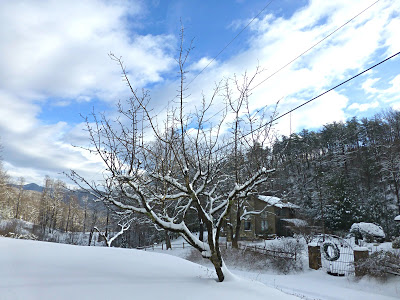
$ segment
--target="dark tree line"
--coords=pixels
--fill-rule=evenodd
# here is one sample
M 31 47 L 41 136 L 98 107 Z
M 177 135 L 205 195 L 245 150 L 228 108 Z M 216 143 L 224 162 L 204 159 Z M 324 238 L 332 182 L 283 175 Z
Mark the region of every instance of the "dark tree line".
M 400 111 L 388 110 L 369 119 L 365 118 L 359 120 L 355 117 L 345 122 L 335 122 L 324 126 L 321 130 L 315 131 L 303 130 L 290 136 L 283 136 L 273 144 L 273 158 L 278 170 L 275 175 L 273 186 L 275 193 L 292 202 L 299 204 L 303 209 L 303 214 L 309 218 L 314 224 L 322 227 L 328 231 L 348 231 L 353 222 L 372 222 L 380 224 L 389 235 L 396 234 L 396 227 L 392 219 L 400 213 Z

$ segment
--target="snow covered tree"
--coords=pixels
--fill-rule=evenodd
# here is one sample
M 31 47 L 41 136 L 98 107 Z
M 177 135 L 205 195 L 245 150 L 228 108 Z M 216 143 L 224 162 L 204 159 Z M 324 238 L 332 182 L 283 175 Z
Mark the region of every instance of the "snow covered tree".
M 180 81 L 176 106 L 169 109 L 164 119 L 164 125 L 161 130 L 149 106 L 150 100 L 149 93 L 144 91 L 140 94 L 133 88 L 120 58 L 110 55 L 122 68 L 123 77 L 131 91 L 131 96 L 126 105 L 119 105 L 119 117 L 113 121 L 108 119 L 103 115 L 97 116 L 93 113 L 93 120 L 86 119 L 87 127 L 92 146 L 88 151 L 94 151 L 106 164 L 105 180 L 103 184 L 90 182 L 72 171 L 71 178 L 87 188 L 95 196 L 125 212 L 134 212 L 143 214 L 160 228 L 180 234 L 189 244 L 201 252 L 202 256 L 210 260 L 215 268 L 219 281 L 223 281 L 227 271 L 220 253 L 219 239 L 224 222 L 237 198 L 250 192 L 267 180 L 269 174 L 273 171 L 262 165 L 246 178 L 242 178 L 240 184 L 234 181 L 227 187 L 231 174 L 223 172 L 230 161 L 221 149 L 224 145 L 221 136 L 222 125 L 224 124 L 224 116 L 216 123 L 212 124 L 208 120 L 212 114 L 211 107 L 223 91 L 220 84 L 216 84 L 208 102 L 204 94 L 194 113 L 186 111 L 185 104 L 187 100 L 185 82 L 185 65 L 190 50 L 184 51 L 181 43 L 178 61 Z M 207 233 L 206 241 L 202 241 L 189 228 L 187 220 L 189 211 L 196 211 Z M 154 139 L 149 142 L 150 131 Z
M 227 164 L 227 173 L 233 174 L 230 185 L 239 185 L 261 166 L 271 166 L 271 156 L 268 152 L 266 144 L 270 144 L 271 140 L 272 122 L 261 130 L 253 130 L 259 128 L 267 122 L 265 114 L 266 110 L 251 113 L 248 99 L 252 82 L 260 72 L 258 68 L 251 78 L 246 73 L 241 80 L 234 78 L 234 84 L 239 98 L 232 99 L 231 95 L 236 94 L 229 89 L 229 84 L 227 83 L 225 88 L 229 106 L 234 115 L 234 119 L 232 123 L 232 136 L 231 147 L 229 147 L 227 156 L 231 163 Z M 252 209 L 248 202 L 248 193 L 239 193 L 234 202 L 234 207 L 227 221 L 233 248 L 238 248 L 238 243 L 240 236 L 242 222 L 251 215 L 255 215 L 263 212 Z M 275 115 L 276 109 L 271 114 L 271 120 Z M 261 188 L 260 184 L 257 191 Z M 229 183 L 227 186 L 229 191 Z

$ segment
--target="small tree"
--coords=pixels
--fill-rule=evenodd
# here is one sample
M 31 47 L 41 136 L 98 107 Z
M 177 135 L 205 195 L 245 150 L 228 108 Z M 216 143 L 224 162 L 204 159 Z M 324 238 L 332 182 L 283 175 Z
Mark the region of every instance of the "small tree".
M 113 121 L 107 119 L 105 115 L 92 115 L 93 120 L 85 119 L 92 146 L 89 150 L 100 156 L 106 166 L 105 181 L 101 185 L 89 182 L 72 170 L 71 179 L 90 190 L 92 194 L 122 211 L 145 214 L 155 224 L 162 229 L 180 234 L 189 244 L 201 252 L 202 256 L 210 260 L 215 268 L 219 282 L 224 280 L 226 272 L 219 246 L 219 239 L 224 222 L 237 198 L 252 191 L 260 184 L 266 181 L 272 171 L 262 165 L 246 178 L 242 178 L 240 183 L 230 180 L 231 174 L 224 172 L 229 161 L 226 152 L 220 151 L 224 145 L 220 137 L 225 114 L 219 122 L 214 126 L 207 120 L 213 103 L 222 91 L 220 84 L 216 84 L 208 102 L 204 94 L 199 108 L 193 113 L 185 113 L 185 102 L 186 96 L 184 67 L 190 51 L 183 51 L 183 32 L 178 60 L 180 83 L 177 106 L 169 110 L 164 121 L 164 129 L 160 129 L 148 106 L 150 99 L 148 92 L 144 91 L 140 94 L 132 87 L 121 59 L 110 53 L 110 57 L 120 65 L 124 79 L 130 89 L 132 98 L 127 101 L 127 106 L 119 105 L 119 118 Z M 195 210 L 208 235 L 203 243 L 189 228 L 187 221 L 190 210 Z M 144 138 L 151 131 L 154 139 L 148 143 Z
M 109 228 L 106 228 L 106 232 L 102 233 L 104 232 L 100 231 L 95 225 L 94 229 L 99 232 L 100 236 L 105 240 L 107 247 L 111 247 L 113 242 L 126 231 L 129 230 L 130 226 L 134 220 L 129 214 L 121 217 L 118 223 L 118 225 L 120 229 L 118 232 L 114 232 L 110 234 L 110 232 L 107 232 Z

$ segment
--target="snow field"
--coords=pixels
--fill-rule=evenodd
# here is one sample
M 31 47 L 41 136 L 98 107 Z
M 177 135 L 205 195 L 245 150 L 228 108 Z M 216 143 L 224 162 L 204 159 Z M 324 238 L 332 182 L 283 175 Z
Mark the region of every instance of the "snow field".
M 0 238 L 0 300 L 60 299 L 97 299 L 195 299 L 280 299 L 285 300 L 298 298 L 284 293 L 274 288 L 268 287 L 258 282 L 230 275 L 224 283 L 217 282 L 214 270 L 201 266 L 171 255 L 128 249 L 77 246 L 6 238 Z
M 238 267 L 232 266 L 227 263 L 229 269 L 232 273 L 241 277 L 260 282 L 270 287 L 278 289 L 288 294 L 297 296 L 302 299 L 319 300 L 341 300 L 345 299 L 358 300 L 379 300 L 400 299 L 400 277 L 394 277 L 385 282 L 378 281 L 374 279 L 366 277 L 359 279 L 352 277 L 337 277 L 329 275 L 321 269 L 317 271 L 308 269 L 307 250 L 301 258 L 305 267 L 305 271 L 291 273 L 287 275 L 278 273 L 270 267 L 264 270 L 252 270 L 244 268 L 242 264 L 237 263 Z M 160 253 L 166 253 L 184 258 L 188 257 L 192 250 L 188 246 L 184 249 L 176 247 L 169 251 L 158 249 L 153 250 Z M 383 249 L 387 250 L 391 249 L 391 243 L 384 243 L 377 246 L 373 244 L 367 244 L 368 248 L 373 247 L 374 252 Z M 247 242 L 250 247 L 255 245 L 260 246 L 278 243 L 284 239 L 277 239 L 253 243 Z M 211 268 L 211 264 L 207 260 L 203 260 L 198 262 Z M 179 245 L 179 239 L 172 244 Z

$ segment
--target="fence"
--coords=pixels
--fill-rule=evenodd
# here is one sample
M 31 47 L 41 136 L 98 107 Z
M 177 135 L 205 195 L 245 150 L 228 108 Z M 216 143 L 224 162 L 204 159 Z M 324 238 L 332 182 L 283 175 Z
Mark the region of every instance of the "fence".
M 255 246 L 257 245 L 253 246 L 239 244 L 239 249 L 241 249 L 245 251 L 248 250 L 263 254 L 270 257 L 279 258 L 284 258 L 297 260 L 297 253 L 295 252 L 289 252 L 276 250 L 272 250 L 265 247 Z
M 166 244 L 162 243 L 160 244 L 162 245 L 156 244 L 145 246 L 136 247 L 135 249 L 147 251 L 148 250 L 160 249 L 162 250 L 167 249 Z M 184 249 L 186 247 L 192 247 L 189 243 L 185 242 L 181 242 L 183 243 L 171 243 L 171 248 L 175 249 L 180 248 Z
M 274 250 L 267 249 L 266 247 L 255 246 L 251 246 L 244 244 L 239 244 L 238 246 L 240 250 L 247 251 L 251 251 L 263 254 L 270 257 L 275 257 L 291 259 L 297 260 L 297 255 L 296 253 Z M 166 246 L 163 242 L 162 245 L 156 244 L 145 246 L 135 248 L 139 250 L 144 250 L 144 251 L 157 249 L 166 250 Z M 189 247 L 194 247 L 186 242 L 180 243 L 171 243 L 171 249 L 183 249 Z M 232 247 L 230 243 L 225 242 L 220 244 L 220 248 L 231 249 Z
M 355 271 L 354 266 L 354 250 L 350 243 L 344 239 L 333 235 L 326 235 L 318 238 L 316 242 L 309 246 L 309 267 L 315 269 L 321 268 L 331 275 L 338 276 L 345 276 L 354 275 Z

